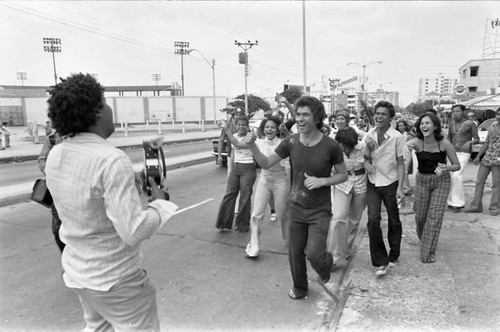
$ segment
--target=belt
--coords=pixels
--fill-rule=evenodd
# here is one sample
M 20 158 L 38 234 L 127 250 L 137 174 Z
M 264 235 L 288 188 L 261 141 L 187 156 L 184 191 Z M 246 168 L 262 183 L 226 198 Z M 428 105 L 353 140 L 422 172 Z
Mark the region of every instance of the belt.
M 365 170 L 363 167 L 362 169 L 354 170 L 348 170 L 348 174 L 351 175 L 360 175 L 365 174 Z

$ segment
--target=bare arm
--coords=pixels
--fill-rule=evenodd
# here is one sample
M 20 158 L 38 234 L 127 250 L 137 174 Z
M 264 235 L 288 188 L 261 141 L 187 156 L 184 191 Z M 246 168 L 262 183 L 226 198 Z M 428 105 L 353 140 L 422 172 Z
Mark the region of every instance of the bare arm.
M 269 156 L 263 154 L 255 143 L 255 137 L 251 131 L 245 136 L 245 141 L 248 147 L 251 151 L 256 162 L 264 169 L 268 169 L 278 162 L 283 159 L 277 154 L 273 151 Z
M 447 157 L 450 161 L 451 165 L 447 165 L 446 164 L 445 169 L 451 172 L 454 172 L 460 170 L 461 166 L 456 153 L 455 149 L 451 143 L 449 141 L 443 140 Z
M 405 170 L 404 161 L 404 157 L 402 156 L 398 156 L 396 157 L 397 161 L 397 167 L 398 179 L 397 198 L 399 200 L 404 198 L 405 196 L 402 191 L 402 189 L 404 178 Z
M 230 133 L 226 127 L 226 135 L 229 141 L 232 145 L 237 147 L 242 148 L 248 149 L 249 148 L 247 144 L 243 141 L 239 141 L 231 134 Z
M 306 179 L 305 179 L 304 183 L 307 189 L 311 190 L 325 186 L 331 186 L 345 182 L 348 178 L 347 171 L 344 161 L 342 163 L 334 165 L 335 170 L 335 174 L 334 174 L 329 177 L 320 178 L 312 176 L 309 176 L 306 172 L 305 175 Z
M 289 111 L 291 115 L 292 119 L 296 120 L 296 115 L 297 115 L 294 108 L 292 104 L 290 104 L 286 98 L 281 95 L 277 95 L 276 98 L 279 103 L 281 103 L 285 104 L 285 105 Z

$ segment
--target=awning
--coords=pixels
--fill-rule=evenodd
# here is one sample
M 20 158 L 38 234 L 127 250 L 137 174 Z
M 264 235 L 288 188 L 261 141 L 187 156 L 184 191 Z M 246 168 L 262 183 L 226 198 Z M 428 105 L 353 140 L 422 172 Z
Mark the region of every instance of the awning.
M 460 104 L 464 104 L 463 105 L 472 109 L 479 110 L 492 109 L 496 110 L 500 105 L 500 93 L 496 94 L 483 96 L 465 101 Z

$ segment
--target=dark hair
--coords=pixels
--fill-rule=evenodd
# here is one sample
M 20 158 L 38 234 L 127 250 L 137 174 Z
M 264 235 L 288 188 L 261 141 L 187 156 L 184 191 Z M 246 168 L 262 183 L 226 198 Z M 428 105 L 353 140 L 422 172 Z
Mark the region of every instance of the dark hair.
M 80 74 L 73 74 L 65 79 L 61 79 L 62 82 L 53 86 L 49 92 L 50 96 L 47 102 L 49 106 L 48 115 L 51 120 L 53 126 L 61 136 L 74 136 L 79 133 L 84 132 L 91 126 L 95 125 L 97 121 L 97 116 L 96 112 L 104 107 L 103 100 L 103 93 L 104 89 L 92 75 L 79 73 Z
M 424 113 L 430 112 L 434 114 L 435 115 L 437 115 L 437 111 L 435 109 L 431 108 L 426 110 L 425 109 Z
M 278 130 L 277 132 L 277 136 L 279 136 L 279 127 L 281 123 L 280 119 L 279 118 L 275 116 L 269 115 L 270 116 L 266 116 L 261 122 L 259 126 L 259 129 L 261 133 L 263 133 L 265 128 L 266 123 L 269 121 L 271 121 L 275 123 Z
M 345 118 L 345 121 L 348 126 L 350 121 L 350 116 L 348 112 L 341 110 L 336 113 L 336 117 L 341 116 Z
M 399 132 L 398 126 L 399 128 L 399 123 L 403 123 L 405 128 L 405 131 L 408 132 L 412 129 L 410 127 L 406 120 L 402 119 L 401 119 L 396 122 L 396 128 Z
M 249 126 L 249 120 L 247 116 L 243 115 L 238 115 L 240 116 L 235 117 L 234 122 L 235 126 L 238 122 L 239 121 L 245 121 L 247 126 Z
M 332 119 L 336 118 L 336 115 L 334 114 L 330 114 L 328 117 L 328 121 L 329 123 L 333 120 Z
M 9 123 L 7 122 L 3 122 L 3 125 L 7 125 Z
M 358 142 L 358 135 L 354 128 L 350 127 L 345 127 L 347 128 L 341 129 L 336 133 L 335 140 L 343 144 L 352 149 L 355 147 Z
M 374 110 L 376 111 L 380 107 L 385 108 L 389 111 L 389 115 L 392 119 L 395 115 L 395 111 L 394 107 L 390 102 L 384 101 L 380 101 L 375 105 Z
M 459 107 L 462 112 L 463 112 L 467 109 L 466 108 L 464 105 L 460 104 L 456 104 L 452 106 L 452 111 L 453 109 L 453 108 L 458 107 Z
M 430 112 L 423 113 L 425 114 L 420 115 L 415 124 L 416 136 L 419 140 L 424 138 L 420 128 L 421 122 L 424 117 L 429 117 L 434 124 L 435 128 L 434 133 L 434 135 L 437 141 L 441 141 L 444 137 L 442 131 L 441 122 L 439 118 L 434 113 Z
M 313 115 L 313 119 L 316 124 L 317 129 L 321 130 L 323 126 L 323 121 L 326 117 L 325 109 L 323 103 L 318 99 L 314 97 L 310 96 L 301 96 L 296 102 L 294 107 L 296 112 L 299 107 L 309 107 Z

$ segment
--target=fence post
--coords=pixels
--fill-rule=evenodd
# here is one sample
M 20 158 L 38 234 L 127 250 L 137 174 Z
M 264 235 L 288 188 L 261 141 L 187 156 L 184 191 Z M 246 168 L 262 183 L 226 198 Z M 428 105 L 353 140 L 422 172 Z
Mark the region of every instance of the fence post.
M 161 119 L 158 119 L 158 134 L 160 135 L 162 134 L 162 130 L 161 126 L 162 128 L 162 123 Z

